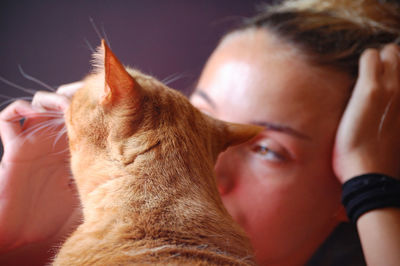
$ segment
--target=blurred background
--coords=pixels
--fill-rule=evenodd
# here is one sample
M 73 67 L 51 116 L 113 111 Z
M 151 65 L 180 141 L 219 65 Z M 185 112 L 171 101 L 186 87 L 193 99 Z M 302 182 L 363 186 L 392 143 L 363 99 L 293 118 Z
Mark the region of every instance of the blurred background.
M 25 73 L 37 78 L 53 87 L 79 80 L 90 71 L 91 50 L 100 44 L 100 38 L 93 27 L 94 23 L 102 36 L 106 36 L 113 51 L 124 64 L 135 67 L 162 80 L 170 82 L 170 86 L 188 95 L 194 87 L 203 65 L 223 34 L 240 23 L 243 18 L 253 15 L 257 7 L 268 0 L 146 0 L 113 0 L 57 1 L 46 0 L 29 1 L 1 0 L 0 5 L 0 76 L 25 88 L 40 90 L 44 88 L 26 79 L 21 75 L 18 65 L 20 65 Z M 1 110 L 7 105 L 7 97 L 15 97 L 32 96 L 0 81 Z M 0 158 L 3 150 L 0 144 Z

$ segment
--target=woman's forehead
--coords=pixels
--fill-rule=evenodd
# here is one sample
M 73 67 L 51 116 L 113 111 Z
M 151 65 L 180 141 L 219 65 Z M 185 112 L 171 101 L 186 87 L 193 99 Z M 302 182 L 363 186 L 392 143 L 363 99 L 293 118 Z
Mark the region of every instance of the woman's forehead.
M 290 57 L 285 44 L 280 45 L 276 40 L 270 40 L 265 32 L 239 34 L 222 43 L 213 54 L 207 64 L 200 78 L 198 85 L 199 89 L 204 90 L 214 102 L 222 116 L 227 112 L 241 119 L 270 117 L 277 120 L 301 120 L 297 123 L 304 123 L 301 119 L 313 120 L 322 115 L 326 116 L 333 112 L 335 116 L 341 111 L 348 96 L 347 89 L 351 80 L 344 74 L 325 68 L 319 68 L 308 63 L 301 57 L 291 52 Z M 250 42 L 259 42 L 254 45 Z
M 348 94 L 347 89 L 350 81 L 347 75 L 325 68 L 320 68 L 312 65 L 306 62 L 300 57 L 295 55 L 287 56 L 286 49 L 281 49 L 273 45 L 268 48 L 268 44 L 262 47 L 258 46 L 252 47 L 255 49 L 244 49 L 241 42 L 236 43 L 232 42 L 230 45 L 217 49 L 208 62 L 199 81 L 199 87 L 205 87 L 206 83 L 210 93 L 226 98 L 238 97 L 242 98 L 247 95 L 249 99 L 262 100 L 265 98 L 275 98 L 292 100 L 294 98 L 299 100 L 312 101 L 323 96 L 328 96 L 338 94 Z

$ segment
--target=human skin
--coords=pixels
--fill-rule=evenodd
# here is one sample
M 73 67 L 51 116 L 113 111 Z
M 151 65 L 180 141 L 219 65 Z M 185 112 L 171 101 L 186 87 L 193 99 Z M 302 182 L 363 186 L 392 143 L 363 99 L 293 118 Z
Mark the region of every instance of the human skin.
M 398 136 L 400 128 L 400 47 L 395 44 L 389 44 L 380 50 L 368 49 L 362 54 L 359 64 L 359 75 L 352 94 L 337 131 L 333 155 L 333 165 L 338 178 L 343 183 L 354 176 L 369 172 L 386 174 L 394 178 L 400 179 L 400 140 Z M 367 265 L 400 265 L 400 209 L 387 207 L 370 211 L 362 214 L 356 223 Z
M 289 133 L 277 130 L 266 130 L 253 141 L 229 150 L 220 156 L 216 169 L 222 198 L 226 207 L 231 214 L 248 233 L 255 248 L 258 261 L 263 264 L 296 265 L 304 263 L 324 240 L 343 217 L 343 208 L 340 203 L 340 185 L 333 173 L 331 165 L 331 153 L 336 129 L 350 91 L 351 82 L 345 74 L 310 65 L 291 47 L 260 30 L 232 35 L 224 44 L 218 47 L 209 60 L 200 78 L 197 92 L 193 93 L 192 101 L 194 105 L 213 116 L 224 120 L 243 123 L 266 122 L 287 126 L 301 133 Z M 45 95 L 38 95 L 38 105 L 49 106 L 56 98 L 46 101 Z M 213 103 L 204 99 L 204 92 Z
M 247 230 L 256 249 L 259 262 L 263 264 L 296 265 L 304 263 L 339 221 L 344 219 L 343 209 L 339 203 L 340 185 L 336 178 L 342 183 L 356 174 L 374 171 L 384 173 L 398 177 L 398 160 L 400 121 L 399 108 L 389 108 L 378 138 L 369 129 L 376 129 L 387 102 L 387 87 L 390 94 L 398 95 L 400 71 L 400 50 L 390 45 L 379 51 L 375 50 L 364 53 L 360 62 L 360 75 L 337 132 L 336 141 L 334 136 L 340 117 L 350 93 L 351 82 L 345 75 L 327 68 L 313 67 L 295 50 L 266 32 L 257 30 L 256 34 L 240 35 L 218 48 L 207 64 L 199 83 L 199 90 L 192 96 L 192 102 L 202 110 L 222 119 L 247 123 L 264 121 L 284 124 L 302 133 L 288 133 L 288 128 L 272 126 L 252 142 L 227 151 L 220 159 L 216 168 L 221 194 L 228 209 L 240 224 Z M 32 106 L 25 102 L 15 102 L 0 113 L 0 134 L 5 144 L 5 151 L 0 170 L 0 185 L 7 193 L 1 198 L 0 207 L 11 205 L 0 216 L 0 222 L 10 223 L 10 218 L 14 219 L 13 225 L 23 225 L 24 231 L 17 228 L 0 227 L 8 232 L 25 232 L 0 243 L 0 254 L 17 243 L 36 243 L 49 234 L 59 242 L 70 229 L 69 222 L 57 223 L 51 215 L 46 220 L 64 236 L 58 237 L 51 233 L 47 223 L 38 223 L 39 227 L 32 227 L 30 223 L 18 223 L 27 219 L 18 214 L 12 210 L 33 210 L 33 214 L 44 210 L 57 216 L 70 217 L 70 221 L 78 221 L 71 214 L 73 208 L 60 208 L 48 201 L 46 195 L 55 195 L 54 200 L 60 195 L 73 198 L 71 187 L 63 184 L 62 180 L 68 180 L 69 174 L 58 176 L 62 182 L 49 182 L 44 191 L 40 182 L 25 182 L 28 178 L 34 180 L 42 178 L 52 180 L 51 169 L 46 168 L 48 153 L 54 153 L 53 147 L 47 150 L 45 144 L 53 139 L 36 137 L 30 142 L 31 148 L 22 150 L 20 142 L 24 140 L 20 134 L 41 121 L 41 109 L 58 111 L 65 108 L 66 99 L 81 85 L 77 84 L 69 88 L 60 88 L 57 94 L 40 92 L 35 95 Z M 393 265 L 398 265 L 399 235 L 400 210 L 387 208 L 369 212 L 359 219 L 358 226 L 367 261 L 371 265 L 386 265 L 389 260 Z M 7 188 L 27 189 L 30 193 L 41 191 L 33 208 L 28 208 L 30 202 L 23 201 L 11 190 L 7 192 Z M 24 161 L 30 168 L 10 168 L 15 161 L 40 151 L 44 159 L 37 161 Z M 16 261 L 16 257 L 30 264 L 41 263 L 26 253 L 26 249 L 15 253 L 8 259 Z M 28 116 L 30 121 L 22 126 L 14 119 Z M 392 106 L 397 107 L 400 101 L 398 96 L 393 98 Z M 41 247 L 45 257 L 49 245 Z M 63 158 L 59 161 L 61 171 L 64 166 Z M 14 186 L 6 186 L 15 181 L 20 182 Z M 374 159 L 378 151 L 380 160 Z M 73 205 L 63 201 L 67 207 Z
M 294 49 L 264 30 L 251 30 L 233 33 L 224 40 L 210 57 L 199 80 L 197 88 L 191 98 L 192 103 L 201 110 L 219 119 L 240 123 L 266 124 L 264 132 L 248 143 L 229 149 L 219 157 L 216 169 L 218 183 L 223 202 L 230 213 L 249 235 L 256 252 L 257 259 L 260 264 L 277 265 L 300 265 L 305 263 L 339 222 L 345 220 L 344 210 L 340 202 L 341 186 L 332 169 L 332 150 L 335 138 L 335 133 L 351 90 L 352 81 L 346 74 L 327 68 L 312 66 Z
M 71 180 L 71 176 L 68 164 L 68 147 L 65 135 L 59 138 L 59 130 L 64 126 L 58 122 L 63 116 L 63 110 L 69 106 L 69 98 L 82 84 L 77 83 L 60 87 L 57 93 L 36 92 L 31 104 L 21 100 L 8 105 L 0 114 L 0 133 L 4 146 L 4 153 L 0 166 L 0 265 L 42 265 L 47 264 L 56 251 L 55 247 L 59 246 L 68 234 L 74 229 L 81 219 L 81 213 L 75 187 Z M 50 123 L 53 127 L 38 127 L 43 123 Z M 22 118 L 26 118 L 23 125 L 18 121 Z M 45 112 L 50 111 L 49 116 Z M 35 130 L 35 134 L 29 133 Z

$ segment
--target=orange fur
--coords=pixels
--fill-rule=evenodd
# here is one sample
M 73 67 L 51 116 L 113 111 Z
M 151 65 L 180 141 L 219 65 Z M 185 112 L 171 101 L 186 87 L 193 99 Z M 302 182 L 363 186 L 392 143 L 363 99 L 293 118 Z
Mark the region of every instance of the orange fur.
M 96 57 L 96 72 L 86 78 L 84 87 L 75 94 L 66 115 L 71 154 L 71 167 L 83 205 L 84 221 L 65 243 L 54 261 L 54 265 L 127 265 L 132 264 L 213 265 L 253 265 L 252 249 L 244 233 L 233 220 L 224 207 L 218 193 L 213 170 L 218 154 L 232 144 L 236 144 L 250 139 L 260 131 L 260 127 L 234 125 L 213 119 L 195 109 L 184 96 L 154 79 L 135 70 L 125 69 L 104 42 Z

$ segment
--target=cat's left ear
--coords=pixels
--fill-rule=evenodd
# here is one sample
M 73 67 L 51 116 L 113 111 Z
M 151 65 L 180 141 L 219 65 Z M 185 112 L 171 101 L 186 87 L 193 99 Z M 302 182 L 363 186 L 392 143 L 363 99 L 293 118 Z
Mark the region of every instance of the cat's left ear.
M 265 128 L 260 126 L 255 125 L 243 124 L 232 123 L 228 122 L 224 122 L 225 124 L 225 128 L 224 132 L 223 137 L 225 141 L 224 150 L 228 147 L 233 145 L 237 145 L 245 142 L 248 141 L 262 132 Z
M 104 90 L 101 94 L 99 103 L 104 106 L 113 105 L 119 102 L 123 99 L 137 99 L 139 95 L 140 90 L 140 86 L 136 83 L 132 76 L 127 72 L 125 68 L 111 50 L 104 40 L 102 40 L 102 44 L 96 56 L 98 62 L 96 62 L 98 68 L 104 71 Z

